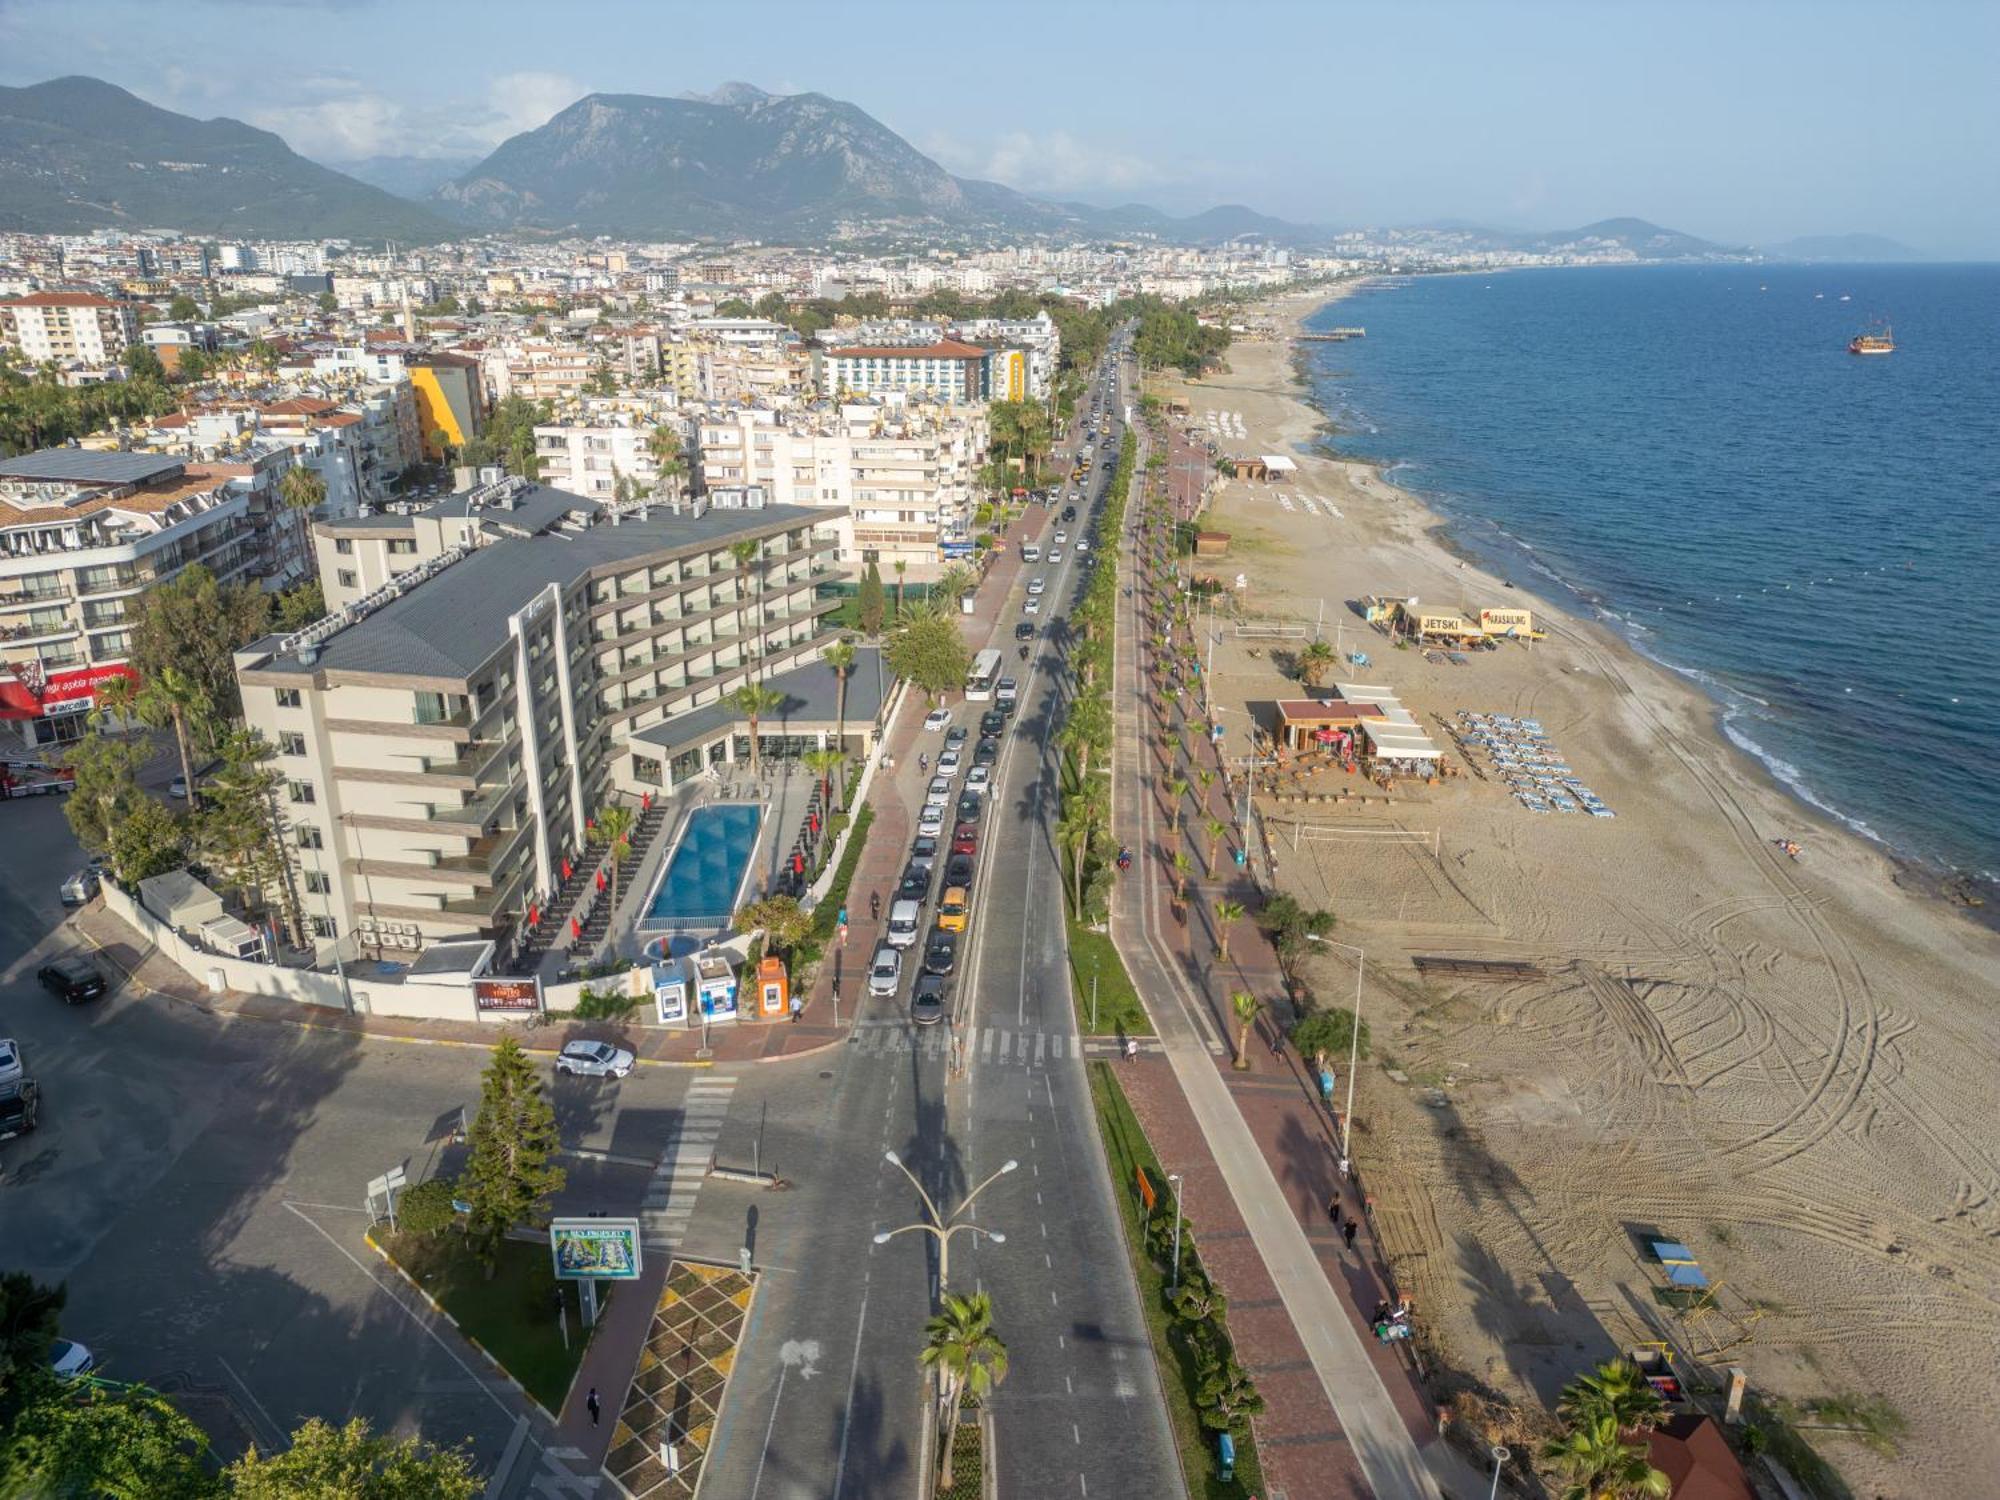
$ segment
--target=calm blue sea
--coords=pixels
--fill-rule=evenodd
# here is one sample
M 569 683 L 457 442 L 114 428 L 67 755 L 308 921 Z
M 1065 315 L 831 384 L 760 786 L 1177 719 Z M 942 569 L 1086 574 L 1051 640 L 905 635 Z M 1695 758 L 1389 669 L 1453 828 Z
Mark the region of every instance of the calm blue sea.
M 1314 315 L 1311 326 L 1365 325 L 1366 341 L 1305 346 L 1317 403 L 1339 428 L 1335 449 L 1375 461 L 1453 520 L 1453 536 L 1557 601 L 1598 611 L 1651 656 L 1702 681 L 1723 704 L 1725 731 L 1796 792 L 1911 858 L 1991 879 L 2000 871 L 2000 265 L 1964 266 L 1691 267 L 1534 271 L 1379 283 Z M 1884 358 L 1846 354 L 1848 338 L 1880 318 L 1892 320 L 1898 351 Z

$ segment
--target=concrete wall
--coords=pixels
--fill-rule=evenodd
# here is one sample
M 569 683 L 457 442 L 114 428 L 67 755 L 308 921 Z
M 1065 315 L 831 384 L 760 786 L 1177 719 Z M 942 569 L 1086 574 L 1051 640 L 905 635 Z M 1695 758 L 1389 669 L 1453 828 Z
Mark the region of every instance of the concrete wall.
M 341 1010 L 348 1008 L 340 980 L 336 975 L 249 962 L 214 954 L 200 948 L 143 909 L 132 895 L 106 880 L 101 891 L 107 909 L 136 930 L 147 943 L 211 991 L 262 995 Z M 387 983 L 356 980 L 350 984 L 357 1013 L 461 1022 L 491 1021 L 503 1025 L 516 1017 L 504 1014 L 483 1015 L 475 1010 L 470 984 Z M 552 991 L 548 1003 L 557 1003 Z

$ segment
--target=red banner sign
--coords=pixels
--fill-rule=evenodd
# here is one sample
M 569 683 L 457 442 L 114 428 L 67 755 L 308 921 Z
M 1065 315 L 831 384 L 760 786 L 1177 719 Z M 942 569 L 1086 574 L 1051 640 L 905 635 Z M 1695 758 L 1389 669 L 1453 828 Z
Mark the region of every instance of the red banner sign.
M 88 706 L 100 685 L 117 678 L 137 678 L 136 672 L 124 663 L 46 673 L 33 663 L 15 665 L 9 669 L 11 675 L 0 677 L 0 719 L 36 719 L 50 712 L 76 711 L 76 705 Z

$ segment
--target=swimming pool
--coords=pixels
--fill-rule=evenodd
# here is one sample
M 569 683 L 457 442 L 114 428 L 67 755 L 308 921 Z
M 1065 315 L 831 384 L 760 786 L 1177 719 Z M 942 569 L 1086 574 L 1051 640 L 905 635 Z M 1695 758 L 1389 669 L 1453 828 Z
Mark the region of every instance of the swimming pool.
M 689 815 L 647 907 L 645 922 L 684 925 L 707 921 L 725 922 L 733 915 L 758 838 L 762 809 L 756 804 L 726 803 L 701 806 Z

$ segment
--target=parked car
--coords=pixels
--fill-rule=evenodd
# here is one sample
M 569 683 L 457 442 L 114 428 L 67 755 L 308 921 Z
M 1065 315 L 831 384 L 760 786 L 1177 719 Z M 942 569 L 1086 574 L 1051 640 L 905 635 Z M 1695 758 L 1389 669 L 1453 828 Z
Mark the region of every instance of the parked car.
M 195 771 L 194 776 L 197 787 L 205 787 L 213 774 L 221 768 L 221 761 L 217 759 L 204 764 Z M 185 799 L 188 795 L 187 781 L 184 775 L 176 775 L 169 784 L 169 796 L 176 799 Z
M 966 785 L 968 790 L 983 791 L 990 785 L 991 769 L 983 765 L 975 765 L 967 772 Z
M 975 751 L 974 760 L 975 767 L 990 768 L 996 763 L 999 750 L 999 742 L 997 738 L 989 736 L 982 739 Z
M 948 748 L 939 757 L 936 763 L 936 769 L 940 775 L 950 776 L 956 774 L 961 764 L 961 754 L 956 748 Z
M 25 1077 L 25 1066 L 19 1043 L 11 1038 L 0 1038 L 0 1085 Z
M 1003 713 L 1011 714 L 1018 705 L 1019 693 L 1019 685 L 1017 679 L 1010 677 L 1002 677 L 996 686 L 995 703 Z
M 912 861 L 903 874 L 897 893 L 899 900 L 912 900 L 920 902 L 928 899 L 931 887 L 930 871 L 928 866 Z
M 937 1024 L 945 1018 L 948 1008 L 948 985 L 944 976 L 934 973 L 924 973 L 915 981 L 911 1003 L 911 1018 L 913 1023 L 920 1026 Z
M 961 853 L 951 857 L 946 866 L 945 883 L 946 887 L 970 887 L 975 866 L 974 856 L 969 853 Z
M 937 926 L 944 931 L 964 932 L 969 920 L 969 890 L 964 887 L 951 887 L 945 891 L 938 908 Z
M 924 960 L 925 972 L 936 974 L 950 974 L 955 967 L 959 940 L 957 933 L 944 929 L 934 929 L 926 948 Z
M 1063 559 L 1063 553 L 1061 548 L 1052 549 L 1048 559 L 1052 563 L 1060 563 Z
M 80 1003 L 103 996 L 107 988 L 102 976 L 92 963 L 80 957 L 68 956 L 53 960 L 38 969 L 37 979 L 49 991 L 70 1004 Z
M 914 840 L 911 851 L 912 862 L 922 862 L 927 869 L 935 859 L 939 848 L 939 842 L 936 836 L 920 835 Z
M 892 904 L 885 941 L 894 948 L 901 949 L 913 946 L 917 941 L 921 919 L 921 907 L 918 901 L 906 898 L 897 900 Z
M 1039 615 L 1041 608 L 1041 598 L 1030 596 L 1023 603 L 1023 614 L 1030 616 Z
M 948 775 L 935 775 L 929 783 L 926 794 L 926 805 L 942 806 L 948 802 L 952 795 L 952 778 Z
M 979 831 L 976 822 L 961 822 L 955 829 L 950 852 L 955 855 L 976 855 Z
M 1023 642 L 1031 641 L 1035 638 L 1036 630 L 1035 625 L 1025 620 L 1016 625 L 1014 632 L 1015 640 Z
M 1037 597 L 1043 594 L 1046 588 L 1046 582 L 1044 578 L 1038 576 L 1031 580 L 1026 591 L 1030 597 Z
M 66 907 L 86 904 L 98 893 L 101 883 L 97 869 L 87 867 L 74 873 L 64 881 L 61 887 L 61 900 Z
M 0 1085 L 0 1140 L 30 1132 L 36 1127 L 40 1092 L 36 1081 L 23 1077 Z
M 936 805 L 927 805 L 919 815 L 918 830 L 920 835 L 934 837 L 941 835 L 944 822 L 944 808 Z
M 968 737 L 968 731 L 962 726 L 955 725 L 946 732 L 945 743 L 947 749 L 956 749 L 961 747 Z
M 977 792 L 968 792 L 960 797 L 957 809 L 958 820 L 962 823 L 976 823 L 980 818 L 983 807 L 983 798 Z
M 67 1381 L 78 1379 L 90 1373 L 95 1367 L 96 1361 L 89 1348 L 70 1340 L 57 1338 L 50 1344 L 49 1355 L 50 1366 L 58 1380 Z
M 997 736 L 1004 732 L 1007 720 L 1003 710 L 993 709 L 983 713 L 980 720 L 979 728 L 982 736 Z
M 877 948 L 871 962 L 868 975 L 868 991 L 872 997 L 893 997 L 899 987 L 902 965 L 902 956 L 899 950 L 884 943 Z
M 603 1041 L 579 1039 L 566 1043 L 559 1052 L 555 1065 L 558 1074 L 623 1078 L 631 1073 L 636 1063 L 633 1052 Z
M 928 713 L 923 723 L 924 730 L 935 732 L 948 730 L 951 726 L 952 717 L 950 711 L 944 708 L 937 708 Z

